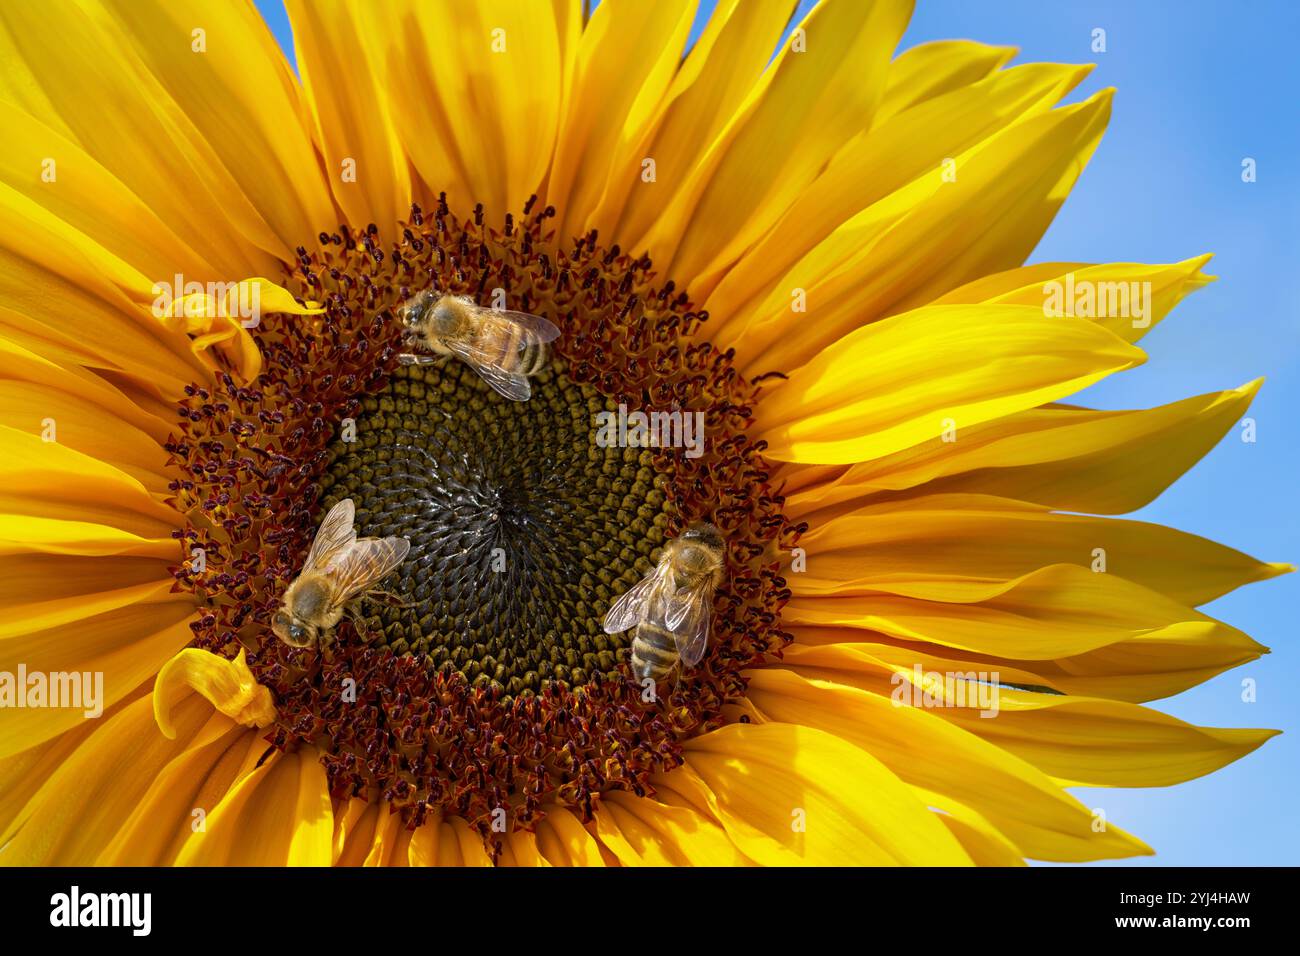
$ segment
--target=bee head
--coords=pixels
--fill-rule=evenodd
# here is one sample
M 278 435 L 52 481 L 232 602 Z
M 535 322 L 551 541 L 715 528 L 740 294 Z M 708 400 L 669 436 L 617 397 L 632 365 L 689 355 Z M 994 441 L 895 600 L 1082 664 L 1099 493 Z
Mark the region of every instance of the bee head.
M 700 522 L 694 524 L 681 536 L 682 540 L 697 543 L 711 549 L 720 550 L 724 543 L 720 532 L 713 524 Z
M 291 646 L 300 648 L 311 646 L 316 640 L 316 628 L 309 624 L 303 624 L 283 609 L 274 614 L 272 622 L 272 630 L 280 639 Z
M 427 332 L 437 341 L 444 341 L 455 337 L 462 332 L 465 324 L 465 308 L 451 296 L 443 296 L 434 303 L 428 318 Z
M 423 324 L 434 299 L 433 290 L 428 290 L 407 300 L 397 307 L 395 315 L 405 328 L 409 330 L 417 330 Z

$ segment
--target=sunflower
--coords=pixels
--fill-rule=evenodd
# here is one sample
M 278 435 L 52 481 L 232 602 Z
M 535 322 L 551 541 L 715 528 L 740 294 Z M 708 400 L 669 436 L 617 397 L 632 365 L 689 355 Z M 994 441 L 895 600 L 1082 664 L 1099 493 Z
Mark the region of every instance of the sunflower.
M 0 862 L 11 864 L 995 864 L 1127 857 L 1152 852 L 1065 788 L 1170 785 L 1211 772 L 1260 746 L 1272 731 L 1200 728 L 1147 708 L 1267 650 L 1196 606 L 1287 569 L 1175 530 L 1115 517 L 1149 503 L 1241 418 L 1259 382 L 1150 409 L 1103 412 L 1061 400 L 1145 359 L 1137 341 L 1207 277 L 1205 255 L 1170 264 L 1024 263 L 1100 141 L 1112 91 L 1060 106 L 1087 67 L 1008 63 L 1016 51 L 955 40 L 895 53 L 911 4 L 825 0 L 790 32 L 791 0 L 721 0 L 688 52 L 694 2 L 607 0 L 588 16 L 575 0 L 290 4 L 300 82 L 250 3 L 86 2 L 0 6 L 0 106 L 6 137 L 0 253 L 0 603 L 0 674 L 103 674 L 102 716 L 67 707 L 15 707 L 0 719 Z M 628 668 L 630 636 L 604 633 L 602 616 L 690 525 L 717 526 L 726 549 L 705 659 L 647 692 Z M 508 402 L 460 361 L 405 366 L 398 306 L 430 288 L 550 318 L 562 332 L 528 402 Z M 316 648 L 278 642 L 269 624 L 327 509 L 348 497 L 364 534 L 406 536 L 412 551 L 387 588 L 401 600 L 367 599 Z M 596 442 L 595 420 L 641 413 L 701 422 L 700 443 Z M 1075 301 L 1049 315 L 1046 289 L 1144 289 L 1141 317 Z M 237 308 L 251 289 L 257 322 Z

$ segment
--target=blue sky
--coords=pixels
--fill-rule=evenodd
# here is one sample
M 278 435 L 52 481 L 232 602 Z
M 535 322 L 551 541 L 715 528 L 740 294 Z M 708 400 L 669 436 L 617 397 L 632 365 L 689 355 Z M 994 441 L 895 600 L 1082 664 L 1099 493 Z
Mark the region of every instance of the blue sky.
M 1141 343 L 1151 358 L 1145 366 L 1099 383 L 1081 397 L 1081 403 L 1114 408 L 1150 406 L 1267 377 L 1252 410 L 1258 440 L 1250 445 L 1231 432 L 1204 461 L 1136 517 L 1193 531 L 1267 560 L 1300 562 L 1295 501 L 1300 435 L 1294 410 L 1300 407 L 1300 268 L 1300 104 L 1300 64 L 1293 47 L 1300 30 L 1300 3 L 1276 0 L 1237 5 L 1207 0 L 1061 0 L 921 0 L 902 45 L 958 37 L 1021 48 L 1017 62 L 1036 60 L 1098 64 L 1072 100 L 1112 85 L 1118 89 L 1109 130 L 1076 188 L 1031 260 L 1175 262 L 1208 251 L 1216 255 L 1207 270 L 1221 278 L 1186 300 Z M 1295 808 L 1300 772 L 1300 658 L 1293 623 L 1300 600 L 1300 574 L 1244 588 L 1204 608 L 1272 648 L 1274 653 L 1156 706 L 1184 720 L 1212 726 L 1271 727 L 1286 731 L 1255 753 L 1214 775 L 1169 789 L 1077 791 L 1081 799 L 1156 847 L 1155 864 L 1300 864 L 1300 829 Z M 258 0 L 259 8 L 292 58 L 292 43 L 280 0 Z M 1241 182 L 1241 161 L 1256 159 L 1257 182 Z M 1242 678 L 1256 681 L 1257 702 L 1241 701 Z M 1106 30 L 1106 53 L 1092 53 L 1092 31 Z M 697 31 L 714 2 L 703 0 Z

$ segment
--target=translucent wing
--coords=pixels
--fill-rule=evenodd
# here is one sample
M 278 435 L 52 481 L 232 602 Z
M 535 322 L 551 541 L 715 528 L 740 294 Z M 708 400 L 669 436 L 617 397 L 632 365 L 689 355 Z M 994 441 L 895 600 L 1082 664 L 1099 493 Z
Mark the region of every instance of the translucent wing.
M 544 317 L 522 312 L 506 310 L 489 310 L 492 316 L 505 319 L 523 328 L 525 332 L 525 338 L 544 343 L 552 341 L 559 337 L 561 332 L 557 326 Z
M 697 586 L 690 588 L 673 589 L 667 593 L 664 605 L 664 624 L 670 630 L 676 630 L 701 592 L 701 586 Z
M 519 402 L 528 401 L 531 396 L 531 387 L 526 376 L 516 372 L 507 371 L 494 362 L 475 355 L 475 349 L 453 345 L 451 350 L 462 358 L 495 390 L 507 398 Z
M 673 635 L 680 659 L 686 667 L 692 667 L 703 657 L 709 638 L 711 626 L 713 584 L 707 580 L 691 588 L 678 590 L 670 597 L 665 621 Z
M 511 400 L 526 401 L 531 397 L 531 387 L 526 376 L 516 371 L 503 367 L 498 335 L 490 334 L 480 339 L 449 344 L 451 350 L 470 365 L 498 392 Z M 519 336 L 514 348 L 515 355 L 525 351 L 530 345 L 551 342 L 561 334 L 559 328 L 543 317 L 515 311 L 478 309 L 479 314 L 499 335 L 508 326 L 518 330 Z
M 337 556 L 356 541 L 356 532 L 354 527 L 355 511 L 353 501 L 349 498 L 339 502 L 330 510 L 322 521 L 303 566 L 303 571 L 318 570 L 327 565 Z
M 656 592 L 668 573 L 668 566 L 666 562 L 662 562 L 635 585 L 616 600 L 607 613 L 603 622 L 603 628 L 606 633 L 615 634 L 631 629 L 643 620 L 647 603 Z
M 336 607 L 346 603 L 375 585 L 401 564 L 409 551 L 410 545 L 408 539 L 397 537 L 360 539 L 356 541 L 327 566 L 326 571 L 332 586 L 331 603 Z
M 398 356 L 399 364 L 410 365 L 421 365 L 436 364 L 443 360 L 443 356 L 403 353 Z

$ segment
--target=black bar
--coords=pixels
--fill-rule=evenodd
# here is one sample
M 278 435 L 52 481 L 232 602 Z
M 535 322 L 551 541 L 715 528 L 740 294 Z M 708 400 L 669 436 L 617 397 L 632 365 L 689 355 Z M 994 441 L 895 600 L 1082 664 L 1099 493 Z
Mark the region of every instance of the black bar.
M 844 933 L 864 944 L 910 947 L 928 939 L 962 947 L 1019 938 L 1061 942 L 1092 937 L 1178 939 L 1193 935 L 1229 944 L 1243 933 L 1288 931 L 1296 916 L 1291 894 L 1296 868 L 1110 868 L 947 870 L 773 869 L 622 870 L 404 869 L 374 870 L 159 869 L 0 869 L 0 915 L 11 939 L 74 933 L 131 942 L 144 935 L 144 898 L 115 894 L 148 894 L 148 938 L 243 946 L 283 940 L 298 943 L 383 942 L 410 933 L 433 944 L 441 927 L 497 947 L 553 940 L 557 946 L 607 945 L 618 939 L 671 940 L 673 932 L 734 941 L 740 936 L 806 934 L 807 946 L 818 949 Z M 118 914 L 117 926 L 70 926 L 75 885 L 78 922 Z

